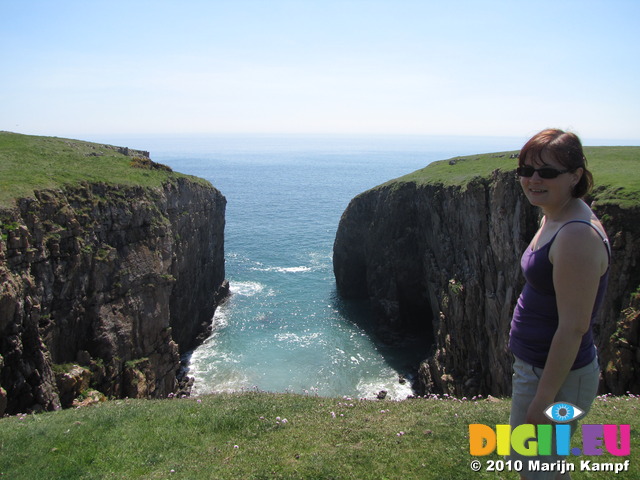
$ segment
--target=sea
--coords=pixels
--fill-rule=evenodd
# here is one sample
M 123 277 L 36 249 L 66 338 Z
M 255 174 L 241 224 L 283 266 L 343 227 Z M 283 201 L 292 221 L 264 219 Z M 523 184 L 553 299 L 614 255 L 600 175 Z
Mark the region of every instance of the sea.
M 337 295 L 332 263 L 332 249 L 340 217 L 353 197 L 377 185 L 420 169 L 434 161 L 470 154 L 515 150 L 522 145 L 523 139 L 507 137 L 362 136 L 316 135 L 150 135 L 106 138 L 103 142 L 150 151 L 152 160 L 168 165 L 176 171 L 204 178 L 212 183 L 227 199 L 225 235 L 225 267 L 231 295 L 214 313 L 212 335 L 184 359 L 194 380 L 192 395 L 252 390 L 296 393 L 332 397 L 374 398 L 383 390 L 390 399 L 401 399 L 413 394 L 411 383 L 418 363 L 428 356 L 430 344 L 423 338 L 408 339 L 404 344 L 388 345 L 378 339 L 372 326 L 373 320 L 367 301 L 346 301 Z

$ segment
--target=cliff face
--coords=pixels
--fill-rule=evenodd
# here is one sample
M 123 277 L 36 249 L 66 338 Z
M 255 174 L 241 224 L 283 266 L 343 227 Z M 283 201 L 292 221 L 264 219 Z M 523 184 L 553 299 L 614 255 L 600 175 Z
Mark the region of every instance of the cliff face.
M 179 353 L 193 347 L 199 334 L 204 334 L 224 289 L 224 219 L 226 199 L 210 185 L 179 177 L 168 180 L 161 188 L 121 187 L 96 183 L 36 192 L 35 198 L 20 199 L 14 209 L 0 211 L 2 226 L 0 251 L 0 411 L 5 403 L 7 412 L 56 409 L 70 402 L 69 389 L 79 390 L 82 377 L 90 376 L 92 385 L 107 396 L 160 397 L 176 391 L 176 373 L 179 367 Z M 64 364 L 78 363 L 83 373 L 70 377 Z
M 539 211 L 529 205 L 512 173 L 495 171 L 490 178 L 477 178 L 464 187 L 396 181 L 366 192 L 353 199 L 341 218 L 334 246 L 334 270 L 339 293 L 346 298 L 370 298 L 381 335 L 391 338 L 400 338 L 426 331 L 425 360 L 420 366 L 417 388 L 421 392 L 447 393 L 460 396 L 481 394 L 510 395 L 512 359 L 507 345 L 511 314 L 523 283 L 519 265 L 520 255 L 537 229 Z M 610 284 L 602 314 L 595 328 L 601 358 L 605 389 L 613 392 L 640 391 L 638 335 L 639 322 L 634 297 L 640 282 L 637 265 L 640 248 L 637 210 L 594 205 L 612 240 L 614 252 Z

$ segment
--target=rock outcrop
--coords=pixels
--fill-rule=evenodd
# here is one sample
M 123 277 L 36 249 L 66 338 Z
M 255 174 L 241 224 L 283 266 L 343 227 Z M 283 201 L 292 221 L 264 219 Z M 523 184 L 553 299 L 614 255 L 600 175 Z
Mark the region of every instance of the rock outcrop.
M 192 348 L 200 335 L 205 335 L 217 304 L 225 293 L 224 247 L 225 197 L 208 183 L 183 176 L 168 175 L 163 187 L 136 187 L 89 183 L 35 192 L 34 198 L 17 199 L 15 208 L 0 210 L 0 410 L 4 404 L 8 413 L 56 409 L 71 403 L 79 388 L 86 388 L 86 371 L 91 373 L 90 385 L 109 397 L 161 397 L 176 391 L 180 354 Z
M 464 185 L 448 185 L 399 179 L 363 193 L 353 199 L 341 218 L 334 246 L 334 271 L 339 294 L 346 298 L 370 298 L 381 336 L 392 341 L 425 332 L 425 359 L 419 367 L 417 391 L 459 395 L 510 395 L 512 366 L 507 344 L 511 315 L 523 282 L 518 261 L 537 228 L 540 213 L 529 205 L 512 173 L 496 169 L 490 177 L 477 177 Z M 603 371 L 603 389 L 614 393 L 640 392 L 640 365 L 638 300 L 640 241 L 639 212 L 637 208 L 624 209 L 614 205 L 592 206 L 603 222 L 612 241 L 613 253 L 609 288 L 602 313 L 595 329 Z

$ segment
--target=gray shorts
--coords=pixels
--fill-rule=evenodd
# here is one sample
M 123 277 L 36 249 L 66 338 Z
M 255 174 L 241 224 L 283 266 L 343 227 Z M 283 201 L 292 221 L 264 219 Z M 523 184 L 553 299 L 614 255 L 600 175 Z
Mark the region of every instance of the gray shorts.
M 570 371 L 556 397 L 555 402 L 568 402 L 580 408 L 585 414 L 589 411 L 597 393 L 599 382 L 599 365 L 597 357 L 587 366 Z M 512 429 L 521 424 L 525 424 L 527 410 L 536 393 L 538 383 L 542 375 L 543 369 L 531 365 L 516 357 L 515 356 L 512 386 L 512 401 L 510 423 Z M 530 480 L 547 479 L 554 479 L 558 472 L 529 472 L 527 468 L 529 460 L 538 460 L 542 463 L 553 463 L 564 458 L 558 455 L 526 457 L 513 452 L 509 460 L 522 460 L 523 464 L 522 476 Z M 577 425 L 577 420 L 571 423 L 571 434 L 575 432 Z M 555 438 L 552 445 L 555 449 Z

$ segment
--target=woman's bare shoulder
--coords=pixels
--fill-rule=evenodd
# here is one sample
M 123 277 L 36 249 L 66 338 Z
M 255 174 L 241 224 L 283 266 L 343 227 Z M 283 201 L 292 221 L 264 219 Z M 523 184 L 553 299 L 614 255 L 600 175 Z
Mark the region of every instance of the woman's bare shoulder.
M 596 220 L 587 222 L 585 221 L 576 221 L 568 223 L 559 230 L 549 253 L 549 259 L 554 265 L 558 262 L 565 261 L 569 262 L 577 266 L 580 264 L 592 265 L 597 264 L 603 273 L 608 264 L 607 239 L 606 234 L 600 222 Z

